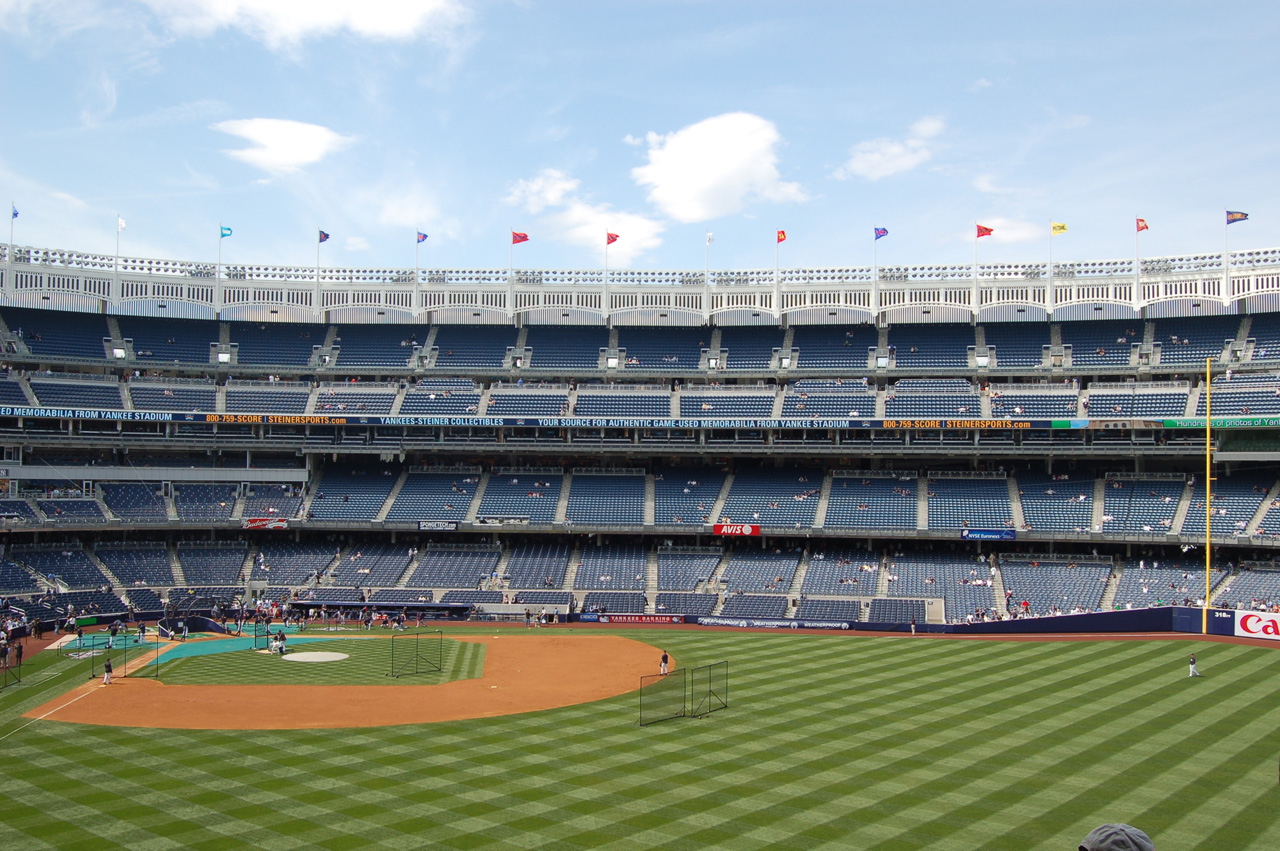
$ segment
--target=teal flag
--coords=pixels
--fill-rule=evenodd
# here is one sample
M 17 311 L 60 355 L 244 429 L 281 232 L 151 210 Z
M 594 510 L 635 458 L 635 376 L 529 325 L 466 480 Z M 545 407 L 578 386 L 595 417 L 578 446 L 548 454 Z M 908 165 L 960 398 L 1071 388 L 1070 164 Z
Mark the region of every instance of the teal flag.
M 221 226 L 220 231 L 220 238 L 223 238 L 231 236 L 233 232 L 231 228 L 225 226 Z

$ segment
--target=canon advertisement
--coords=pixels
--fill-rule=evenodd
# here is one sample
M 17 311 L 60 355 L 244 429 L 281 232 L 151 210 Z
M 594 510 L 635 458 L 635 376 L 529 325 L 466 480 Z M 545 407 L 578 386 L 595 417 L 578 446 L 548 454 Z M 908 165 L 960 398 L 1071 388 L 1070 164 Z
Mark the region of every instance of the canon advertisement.
M 1239 637 L 1246 637 L 1276 640 L 1280 640 L 1280 614 L 1248 611 L 1236 611 L 1235 616 L 1235 635 Z

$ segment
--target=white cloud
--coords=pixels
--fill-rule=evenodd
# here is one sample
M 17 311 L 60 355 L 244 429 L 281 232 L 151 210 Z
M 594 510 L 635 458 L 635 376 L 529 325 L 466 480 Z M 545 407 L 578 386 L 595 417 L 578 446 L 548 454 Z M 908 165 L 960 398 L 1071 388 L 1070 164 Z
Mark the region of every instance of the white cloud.
M 861 142 L 853 147 L 848 161 L 834 173 L 834 177 L 842 180 L 855 175 L 871 180 L 876 180 L 913 169 L 929 160 L 933 155 L 933 148 L 930 142 L 944 130 L 945 124 L 940 117 L 923 117 L 910 127 L 907 137 L 902 140 L 883 138 Z
M 288 0 L 142 0 L 169 29 L 180 35 L 208 36 L 224 28 L 239 29 L 275 49 L 295 47 L 306 39 L 327 36 L 343 31 L 368 39 L 408 41 L 425 36 L 442 40 L 469 18 L 468 10 L 456 0 Z
M 86 202 L 79 198 L 66 192 L 58 191 L 54 191 L 49 194 L 53 199 L 58 200 L 73 208 L 78 209 L 87 208 Z
M 371 248 L 369 241 L 366 238 L 357 236 L 346 237 L 344 244 L 344 250 L 353 252 L 358 251 L 365 251 Z
M 647 133 L 648 164 L 631 169 L 631 175 L 637 184 L 649 189 L 648 198 L 667 215 L 681 222 L 700 222 L 741 211 L 750 198 L 759 198 L 780 202 L 800 202 L 808 199 L 799 183 L 782 181 L 779 173 L 777 149 L 782 139 L 775 125 L 761 116 L 737 112 L 712 117 L 668 134 Z
M 978 218 L 978 223 L 993 229 L 993 233 L 983 239 L 998 243 L 1022 243 L 1047 239 L 1049 229 L 1047 224 L 1039 224 L 1000 217 Z M 965 232 L 965 240 L 973 240 L 976 230 L 972 227 Z
M 591 257 L 602 257 L 607 232 L 618 233 L 619 239 L 609 249 L 611 267 L 628 265 L 645 252 L 661 245 L 661 234 L 666 226 L 661 222 L 648 216 L 617 211 L 607 204 L 593 204 L 576 195 L 581 182 L 558 170 L 546 168 L 534 178 L 517 181 L 504 200 L 534 215 L 546 213 L 537 223 L 538 234 L 544 233 L 552 240 L 580 246 L 595 252 Z
M 985 78 L 979 78 L 968 87 L 971 92 L 976 92 L 992 86 L 992 82 Z
M 350 144 L 355 139 L 337 133 L 323 126 L 282 119 L 256 118 L 224 121 L 213 125 L 213 129 L 240 137 L 252 143 L 252 147 L 226 151 L 227 155 L 275 175 L 296 172 L 302 167 L 316 163 L 328 155 Z
M 625 134 L 622 140 L 625 144 L 632 146 L 639 146 L 643 144 L 644 140 L 631 134 Z
M 1002 195 L 1013 194 L 1016 190 L 995 185 L 993 176 L 989 174 L 982 174 L 975 177 L 972 182 L 973 187 L 980 192 L 988 194 Z

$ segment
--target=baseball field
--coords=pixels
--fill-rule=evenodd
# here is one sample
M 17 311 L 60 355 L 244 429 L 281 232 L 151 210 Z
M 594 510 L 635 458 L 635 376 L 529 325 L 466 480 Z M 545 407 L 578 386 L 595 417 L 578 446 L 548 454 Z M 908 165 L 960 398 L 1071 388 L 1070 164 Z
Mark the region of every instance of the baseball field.
M 106 688 L 88 680 L 89 661 L 47 651 L 27 656 L 22 684 L 0 691 L 0 848 L 175 848 L 621 848 L 1069 849 L 1100 822 L 1123 821 L 1145 829 L 1161 850 L 1280 848 L 1280 654 L 1273 648 L 1194 640 L 1003 641 L 693 630 L 565 628 L 529 632 L 478 627 L 445 630 L 447 669 L 427 683 L 379 683 L 382 661 L 351 645 L 344 660 L 303 666 L 245 650 L 160 664 L 160 679 L 120 678 Z M 287 730 L 294 708 L 305 717 L 308 689 L 323 690 L 340 716 L 347 688 L 374 695 L 363 707 L 439 706 L 453 689 L 480 688 L 510 695 L 527 674 L 533 691 L 550 686 L 565 706 L 424 724 L 391 714 L 385 724 Z M 631 683 L 634 665 L 656 674 L 661 647 L 678 668 L 729 660 L 729 707 L 702 719 L 681 718 L 639 728 L 634 690 L 598 700 L 575 684 L 609 682 L 611 659 Z M 230 696 L 225 714 L 183 730 L 185 710 L 172 694 L 209 695 L 218 688 Z M 277 665 L 291 701 L 259 704 L 266 663 Z M 233 722 L 271 714 L 270 730 Z M 1188 678 L 1187 658 L 1194 650 L 1203 678 Z

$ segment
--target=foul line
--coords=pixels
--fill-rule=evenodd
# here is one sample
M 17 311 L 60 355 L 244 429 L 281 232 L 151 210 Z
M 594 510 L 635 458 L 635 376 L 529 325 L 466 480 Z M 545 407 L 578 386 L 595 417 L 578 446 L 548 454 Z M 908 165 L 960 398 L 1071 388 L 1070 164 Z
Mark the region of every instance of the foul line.
M 36 718 L 34 718 L 26 724 L 0 737 L 0 742 L 6 739 L 10 736 L 24 729 L 37 721 L 45 719 L 50 715 L 93 693 L 96 690 L 89 690 L 79 696 L 56 708 Z

